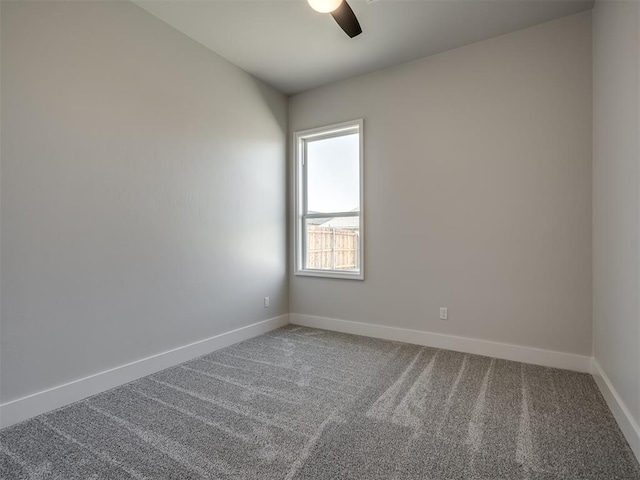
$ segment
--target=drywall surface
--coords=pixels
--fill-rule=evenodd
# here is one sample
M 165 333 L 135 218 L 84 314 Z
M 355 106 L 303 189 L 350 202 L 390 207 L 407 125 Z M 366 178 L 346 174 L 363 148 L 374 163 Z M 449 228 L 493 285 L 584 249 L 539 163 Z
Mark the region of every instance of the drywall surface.
M 290 311 L 296 313 L 436 332 L 591 356 L 592 342 L 591 245 L 591 101 L 591 23 L 589 11 L 399 66 L 305 92 L 290 98 L 289 119 L 291 132 L 357 118 L 364 118 L 365 212 L 364 281 L 296 277 L 291 272 Z M 438 320 L 440 306 L 449 307 L 449 320 Z
M 287 312 L 286 233 L 286 98 L 129 2 L 53 2 L 2 2 L 2 253 L 2 402 L 6 402 L 72 380 Z M 263 308 L 263 296 L 271 297 L 271 308 Z
M 594 83 L 593 166 L 593 238 L 594 248 L 593 263 L 594 285 L 594 357 L 635 419 L 637 425 L 640 421 L 640 2 L 605 1 L 596 3 L 593 12 Z

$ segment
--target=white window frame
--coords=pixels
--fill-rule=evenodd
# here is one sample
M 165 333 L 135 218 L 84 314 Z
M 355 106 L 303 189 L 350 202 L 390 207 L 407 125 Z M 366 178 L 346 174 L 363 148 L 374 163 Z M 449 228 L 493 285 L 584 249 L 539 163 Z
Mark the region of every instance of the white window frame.
M 294 255 L 295 275 L 301 276 L 364 280 L 364 162 L 363 119 L 349 121 L 301 131 L 295 132 L 293 140 L 295 192 L 295 251 Z M 306 210 L 306 184 L 307 180 L 305 160 L 306 152 L 306 141 L 311 139 L 316 140 L 336 137 L 356 132 L 359 134 L 359 179 L 360 209 L 359 213 L 351 212 L 327 212 L 316 214 L 309 214 Z M 311 269 L 304 268 L 305 252 L 304 221 L 308 218 L 347 217 L 350 216 L 358 216 L 360 220 L 359 241 L 359 272 Z

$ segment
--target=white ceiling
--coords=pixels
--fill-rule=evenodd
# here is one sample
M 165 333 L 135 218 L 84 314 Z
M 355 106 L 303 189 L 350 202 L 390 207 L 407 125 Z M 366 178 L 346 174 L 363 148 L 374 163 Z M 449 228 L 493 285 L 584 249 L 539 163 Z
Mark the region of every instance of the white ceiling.
M 564 16 L 591 9 L 593 0 L 381 0 L 370 3 L 363 0 L 348 0 L 362 26 L 363 33 L 353 39 L 348 38 L 329 15 L 314 12 L 304 0 L 134 0 L 136 4 L 225 58 L 284 93 L 293 94 L 324 84 L 437 53 Z

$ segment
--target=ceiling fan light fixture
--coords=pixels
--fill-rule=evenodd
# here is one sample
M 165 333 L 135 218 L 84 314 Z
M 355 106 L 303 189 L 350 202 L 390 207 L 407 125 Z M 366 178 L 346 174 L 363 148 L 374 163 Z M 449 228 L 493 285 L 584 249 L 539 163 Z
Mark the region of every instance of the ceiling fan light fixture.
M 310 6 L 316 11 L 322 13 L 329 13 L 335 11 L 341 4 L 344 0 L 307 0 Z

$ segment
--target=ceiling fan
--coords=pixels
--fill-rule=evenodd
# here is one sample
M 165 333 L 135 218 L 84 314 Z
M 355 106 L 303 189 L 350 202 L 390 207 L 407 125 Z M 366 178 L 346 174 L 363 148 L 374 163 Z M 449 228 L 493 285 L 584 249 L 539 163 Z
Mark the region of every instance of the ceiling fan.
M 315 10 L 321 13 L 330 13 L 333 18 L 349 37 L 352 38 L 362 33 L 361 27 L 353 11 L 346 0 L 308 0 L 309 5 Z

